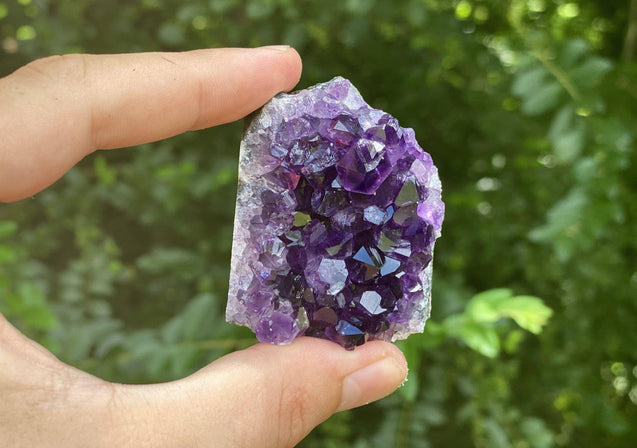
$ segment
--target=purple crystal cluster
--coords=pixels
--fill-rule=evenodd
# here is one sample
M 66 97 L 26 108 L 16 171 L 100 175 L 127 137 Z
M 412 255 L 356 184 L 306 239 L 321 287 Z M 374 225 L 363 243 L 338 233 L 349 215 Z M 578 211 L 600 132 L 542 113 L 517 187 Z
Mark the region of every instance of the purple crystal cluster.
M 264 106 L 245 131 L 241 149 L 227 321 L 251 327 L 260 341 L 285 345 L 301 334 L 329 339 L 349 349 L 372 339 L 395 340 L 422 331 L 430 310 L 431 273 L 434 242 L 440 233 L 444 212 L 439 178 L 430 156 L 417 143 L 412 129 L 400 127 L 396 119 L 385 112 L 369 107 L 349 80 L 338 77 L 330 81 L 293 94 L 280 94 Z

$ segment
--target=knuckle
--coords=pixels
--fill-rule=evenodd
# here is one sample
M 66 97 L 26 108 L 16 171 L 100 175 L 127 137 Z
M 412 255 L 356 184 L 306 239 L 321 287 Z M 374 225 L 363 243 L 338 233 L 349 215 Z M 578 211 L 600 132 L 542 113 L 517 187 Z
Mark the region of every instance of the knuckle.
M 62 56 L 58 55 L 55 55 L 37 59 L 30 62 L 17 71 L 21 72 L 25 72 L 29 74 L 50 77 L 53 69 L 60 63 Z
M 54 79 L 66 79 L 70 78 L 74 81 L 84 81 L 86 78 L 86 55 L 80 54 L 71 54 L 67 55 L 56 55 L 34 60 L 24 66 L 21 70 L 36 76 Z
M 81 96 L 82 92 L 92 92 L 96 79 L 89 73 L 91 65 L 96 65 L 95 60 L 91 60 L 92 56 L 84 54 L 69 54 L 52 56 L 35 60 L 21 68 L 23 76 L 30 77 L 34 84 L 45 83 L 51 91 L 61 96 L 69 96 L 69 90 L 73 90 L 77 96 Z M 91 102 L 87 102 L 86 114 L 88 131 L 91 137 L 90 150 L 97 149 L 100 145 L 103 129 L 106 125 L 102 125 L 103 117 L 97 115 Z

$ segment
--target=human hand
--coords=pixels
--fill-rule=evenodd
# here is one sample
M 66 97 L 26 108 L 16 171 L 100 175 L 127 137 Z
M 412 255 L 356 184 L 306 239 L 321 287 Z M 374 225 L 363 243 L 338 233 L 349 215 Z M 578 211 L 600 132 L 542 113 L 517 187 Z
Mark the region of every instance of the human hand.
M 332 413 L 356 407 L 387 395 L 405 380 L 407 368 L 403 355 L 394 345 L 374 340 L 350 352 L 331 342 L 312 338 L 300 338 L 287 347 L 262 344 L 226 356 L 186 378 L 169 383 L 152 385 L 125 385 L 106 382 L 62 363 L 39 345 L 23 336 L 0 314 L 0 447 L 292 447 Z M 68 169 L 91 152 L 149 142 L 239 119 L 262 105 L 277 92 L 290 90 L 298 81 L 302 65 L 298 54 L 288 47 L 267 47 L 258 49 L 219 49 L 188 52 L 96 56 L 78 55 L 47 58 L 33 62 L 0 81 L 0 201 L 7 202 L 29 197 L 59 179 Z

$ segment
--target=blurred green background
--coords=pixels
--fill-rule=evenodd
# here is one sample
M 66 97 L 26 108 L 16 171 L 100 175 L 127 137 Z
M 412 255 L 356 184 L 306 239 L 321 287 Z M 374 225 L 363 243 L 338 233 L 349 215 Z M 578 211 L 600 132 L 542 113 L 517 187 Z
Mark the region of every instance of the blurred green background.
M 496 447 L 500 448 L 597 447 L 636 447 L 637 441 L 637 186 L 634 143 L 637 126 L 637 0 L 399 0 L 194 0 L 93 1 L 83 0 L 0 0 L 0 77 L 37 57 L 70 52 L 110 53 L 289 43 L 299 50 L 305 62 L 300 88 L 341 75 L 351 79 L 370 103 L 395 115 L 403 125 L 413 127 L 423 147 L 431 153 L 440 170 L 447 207 L 446 223 L 436 249 L 433 314 L 425 332 L 401 344 L 411 364 L 410 380 L 398 393 L 365 408 L 336 415 L 308 436 L 302 447 Z M 63 360 L 106 379 L 124 382 L 156 382 L 185 376 L 227 352 L 253 344 L 251 332 L 224 323 L 241 122 L 123 151 L 101 152 L 87 158 L 52 187 L 30 199 L 0 207 L 0 311 L 28 335 L 43 343 Z

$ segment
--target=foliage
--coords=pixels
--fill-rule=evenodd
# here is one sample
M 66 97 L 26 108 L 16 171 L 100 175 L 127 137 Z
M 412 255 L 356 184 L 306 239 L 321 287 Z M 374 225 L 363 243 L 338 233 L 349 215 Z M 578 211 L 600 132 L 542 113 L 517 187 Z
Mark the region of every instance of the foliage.
M 637 184 L 634 176 L 637 85 L 635 54 L 636 0 L 511 0 L 327 0 L 320 2 L 281 0 L 154 0 L 101 2 L 56 0 L 0 0 L 0 75 L 6 74 L 35 57 L 64 52 L 123 52 L 287 43 L 295 46 L 305 58 L 301 88 L 340 74 L 351 79 L 370 103 L 395 115 L 405 125 L 412 127 L 441 170 L 447 218 L 436 251 L 433 316 L 423 333 L 401 343 L 411 365 L 410 379 L 400 392 L 376 404 L 334 416 L 303 442 L 304 447 L 502 447 L 599 446 L 632 447 L 637 439 L 637 264 Z M 227 284 L 240 124 L 180 136 L 130 151 L 111 151 L 90 156 L 54 186 L 32 199 L 0 207 L 0 310 L 29 335 L 45 344 L 64 360 L 110 380 L 137 382 L 162 381 L 184 376 L 228 351 L 252 344 L 251 333 L 222 322 Z

